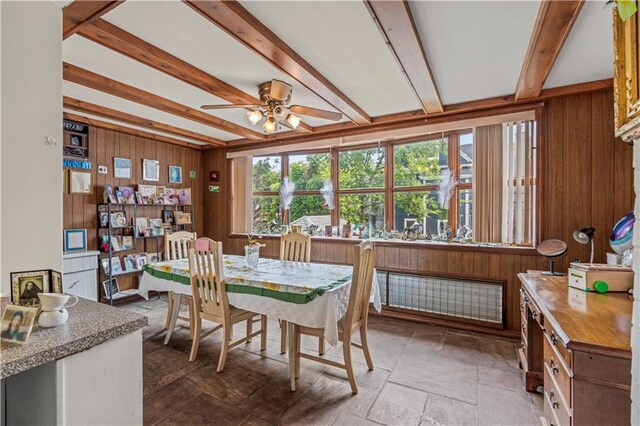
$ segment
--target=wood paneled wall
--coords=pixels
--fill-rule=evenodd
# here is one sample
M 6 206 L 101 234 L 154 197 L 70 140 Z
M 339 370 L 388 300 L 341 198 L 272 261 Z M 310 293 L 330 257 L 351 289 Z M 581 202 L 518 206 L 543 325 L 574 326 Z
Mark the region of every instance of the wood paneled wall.
M 576 228 L 590 226 L 596 227 L 596 261 L 604 261 L 605 253 L 611 251 L 608 245 L 608 234 L 617 220 L 633 208 L 632 164 L 631 147 L 614 137 L 613 108 L 613 94 L 611 89 L 588 94 L 556 98 L 546 102 L 540 128 L 542 138 L 539 159 L 542 163 L 542 173 L 540 177 L 541 203 L 541 234 L 543 239 L 558 238 L 566 241 L 570 249 L 562 264 L 565 269 L 572 258 L 588 259 L 589 247 L 573 242 L 572 233 Z M 421 247 L 384 245 L 379 247 L 376 264 L 379 268 L 400 269 L 431 273 L 504 280 L 506 284 L 506 328 L 513 336 L 518 335 L 520 324 L 517 273 L 531 269 L 546 269 L 545 261 L 531 250 L 504 252 L 492 252 L 486 249 Z M 221 171 L 220 193 L 205 193 L 205 235 L 223 242 L 227 253 L 241 254 L 246 239 L 229 236 L 230 175 L 225 150 L 219 149 L 204 152 L 204 175 L 210 170 Z M 312 261 L 350 263 L 348 244 L 337 241 L 314 241 L 312 248 Z M 278 239 L 265 239 L 267 246 L 263 250 L 265 256 L 277 256 Z
M 97 203 L 103 202 L 103 189 L 106 184 L 116 186 L 130 186 L 135 188 L 139 184 L 153 184 L 176 188 L 189 186 L 192 190 L 192 200 L 196 230 L 201 235 L 204 228 L 202 219 L 203 205 L 202 152 L 198 150 L 130 135 L 106 129 L 91 127 L 89 133 L 89 161 L 91 161 L 94 187 L 94 194 L 85 196 L 67 194 L 63 195 L 63 219 L 64 229 L 76 228 L 87 229 L 87 245 L 90 250 L 98 250 L 97 231 Z M 142 159 L 151 159 L 160 161 L 160 182 L 142 181 Z M 132 159 L 132 179 L 114 178 L 113 161 L 114 156 Z M 168 165 L 177 165 L 182 167 L 183 179 L 182 185 L 168 184 Z M 153 218 L 160 218 L 162 208 L 149 206 L 138 208 L 138 214 Z M 147 248 L 149 252 L 164 251 L 163 239 L 158 239 L 158 247 L 155 247 L 155 239 L 147 239 Z M 118 279 L 121 289 L 126 289 L 134 286 L 129 277 L 123 276 Z M 98 165 L 107 165 L 109 174 L 97 174 Z M 190 170 L 196 170 L 196 178 L 189 178 Z M 138 241 L 138 252 L 143 250 L 142 241 Z M 126 208 L 128 214 L 133 208 Z

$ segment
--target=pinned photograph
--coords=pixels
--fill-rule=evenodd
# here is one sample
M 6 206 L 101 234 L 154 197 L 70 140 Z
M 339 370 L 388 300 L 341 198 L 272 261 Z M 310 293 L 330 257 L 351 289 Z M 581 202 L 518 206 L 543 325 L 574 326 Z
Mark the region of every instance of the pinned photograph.
M 26 343 L 32 330 L 38 310 L 38 308 L 12 305 L 11 305 L 6 305 L 5 309 L 3 313 L 0 328 L 0 339 L 17 343 Z
M 114 177 L 119 178 L 131 179 L 131 159 L 114 157 Z
M 182 183 L 182 167 L 180 166 L 169 166 L 169 183 L 175 184 L 179 184 Z
M 159 181 L 159 176 L 160 166 L 159 161 L 155 160 L 143 159 L 143 180 L 152 181 Z

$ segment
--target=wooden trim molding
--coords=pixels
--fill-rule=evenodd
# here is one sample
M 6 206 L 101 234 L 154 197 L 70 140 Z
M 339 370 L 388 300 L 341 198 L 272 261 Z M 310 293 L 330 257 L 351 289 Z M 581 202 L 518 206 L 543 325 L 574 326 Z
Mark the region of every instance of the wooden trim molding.
M 176 139 L 160 135 L 111 123 L 75 114 L 64 112 L 62 118 L 87 124 L 91 126 L 112 130 L 131 135 L 145 138 L 153 140 L 191 148 L 199 150 L 203 150 L 203 145 L 199 145 Z
M 111 1 L 91 0 L 75 0 L 63 8 L 63 40 L 67 38 L 80 30 L 85 26 L 90 24 L 94 21 L 124 2 L 124 0 Z
M 106 107 L 64 96 L 63 99 L 63 107 L 69 109 L 125 123 L 183 137 L 192 139 L 215 146 L 226 146 L 226 142 L 206 135 L 181 128 L 122 112 Z
M 183 0 L 187 5 L 223 30 L 228 34 L 265 59 L 275 67 L 293 78 L 333 106 L 355 123 L 360 124 L 371 123 L 371 117 L 310 64 L 299 55 L 273 32 L 237 2 L 232 0 L 220 1 L 211 0 L 203 1 Z
M 411 13 L 408 2 L 404 1 L 391 1 L 367 0 L 365 2 L 380 31 L 403 69 L 426 114 L 432 113 L 443 112 L 443 108 L 439 93 Z
M 515 92 L 515 100 L 536 98 L 540 93 L 545 82 L 577 18 L 585 0 L 566 0 L 560 1 L 542 0 L 530 40 Z
M 63 79 L 78 84 L 115 96 L 172 114 L 197 122 L 231 133 L 246 137 L 252 140 L 260 140 L 264 138 L 262 134 L 203 112 L 126 84 L 103 76 L 65 62 L 63 66 Z

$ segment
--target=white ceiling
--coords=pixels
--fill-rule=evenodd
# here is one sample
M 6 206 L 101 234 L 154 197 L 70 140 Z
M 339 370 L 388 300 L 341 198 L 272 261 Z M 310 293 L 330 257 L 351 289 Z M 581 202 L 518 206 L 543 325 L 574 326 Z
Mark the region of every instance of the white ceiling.
M 584 5 L 554 65 L 544 87 L 549 88 L 609 78 L 613 77 L 613 19 L 611 7 L 607 5 L 602 1 L 587 1 Z
M 359 1 L 242 1 L 243 5 L 352 100 L 372 117 L 420 109 L 419 102 L 363 3 Z M 539 0 L 531 1 L 410 1 L 410 7 L 443 103 L 449 104 L 513 94 L 539 7 Z M 180 1 L 142 1 L 128 0 L 102 17 L 121 28 L 255 97 L 259 83 L 276 78 L 293 84 L 293 103 L 330 110 L 332 106 L 234 39 Z M 74 34 L 63 42 L 64 61 L 194 108 L 207 103 L 227 103 L 197 88 Z M 585 5 L 545 85 L 552 87 L 613 77 L 611 10 L 604 7 L 604 0 L 596 0 Z M 74 84 L 65 82 L 63 89 L 65 95 L 225 140 L 239 139 L 239 136 Z M 242 108 L 208 113 L 248 128 L 252 128 Z M 332 122 L 305 117 L 304 121 L 313 126 L 321 126 Z

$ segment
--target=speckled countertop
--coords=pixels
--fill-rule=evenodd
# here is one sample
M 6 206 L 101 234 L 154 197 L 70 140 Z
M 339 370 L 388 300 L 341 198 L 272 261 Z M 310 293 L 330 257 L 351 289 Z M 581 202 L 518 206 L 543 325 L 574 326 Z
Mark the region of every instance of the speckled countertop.
M 80 298 L 78 304 L 68 309 L 69 317 L 67 322 L 61 326 L 50 328 L 42 328 L 36 324 L 26 344 L 18 344 L 4 341 L 0 342 L 0 378 L 5 378 L 38 366 L 88 349 L 104 342 L 133 332 L 144 327 L 148 324 L 147 317 L 122 309 Z

